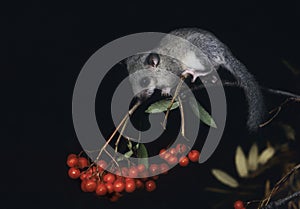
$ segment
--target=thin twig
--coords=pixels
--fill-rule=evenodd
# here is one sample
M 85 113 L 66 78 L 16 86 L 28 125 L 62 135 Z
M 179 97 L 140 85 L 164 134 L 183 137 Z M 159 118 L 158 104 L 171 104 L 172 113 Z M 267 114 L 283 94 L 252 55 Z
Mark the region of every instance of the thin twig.
M 238 82 L 224 81 L 222 82 L 212 83 L 208 83 L 204 85 L 205 84 L 200 84 L 196 86 L 194 86 L 185 91 L 182 91 L 182 94 L 186 93 L 188 91 L 192 91 L 204 89 L 206 88 L 217 87 L 223 86 L 224 87 L 237 87 L 241 88 L 242 87 Z
M 249 192 L 237 191 L 227 190 L 218 188 L 210 187 L 206 187 L 205 190 L 208 191 L 217 193 L 230 194 L 246 195 L 251 195 L 254 193 Z
M 115 144 L 115 152 L 116 154 L 118 150 L 118 146 L 121 138 L 127 125 L 129 118 L 127 118 L 124 123 L 122 128 L 120 132 L 117 140 Z
M 202 84 L 190 88 L 191 91 L 205 89 L 203 88 L 218 87 L 222 86 L 225 87 L 233 87 L 244 88 L 238 82 L 234 81 L 228 81 L 224 80 L 226 81 L 220 81 L 216 83 L 212 83 Z M 290 99 L 296 101 L 300 101 L 300 95 L 299 95 L 285 91 L 274 89 L 269 88 L 261 86 L 260 85 L 260 89 L 269 93 L 283 96 L 288 97 L 290 97 Z
M 105 148 L 104 151 L 112 160 L 116 165 L 118 168 L 119 166 L 119 165 L 117 161 L 115 159 Z
M 279 95 L 284 96 L 291 97 L 289 98 L 288 98 L 282 103 L 277 107 L 273 109 L 268 113 L 271 114 L 275 111 L 277 112 L 269 119 L 265 122 L 259 125 L 259 127 L 263 127 L 271 122 L 279 113 L 284 105 L 291 101 L 300 101 L 300 96 L 289 92 L 278 90 L 268 88 L 264 87 L 260 87 L 261 89 L 270 93 Z M 244 87 L 240 85 L 240 83 L 233 81 L 220 81 L 216 83 L 201 84 L 197 86 L 191 88 L 192 91 L 199 90 L 204 89 L 202 88 L 219 87 L 221 86 L 226 87 L 235 87 L 242 88 Z M 182 94 L 183 94 L 187 91 L 183 91 Z
M 282 108 L 283 107 L 278 106 L 280 107 L 276 108 L 277 110 L 277 112 L 269 119 L 265 122 L 259 125 L 260 128 L 265 126 L 273 121 L 274 118 L 278 115 Z M 272 110 L 268 113 L 270 114 L 275 111 Z
M 177 97 L 186 77 L 182 76 L 180 79 L 180 81 L 177 86 L 174 94 L 170 103 L 169 108 L 168 106 L 167 111 L 165 115 L 164 120 L 162 124 L 163 128 L 166 129 L 166 125 L 168 117 L 170 110 L 173 105 L 175 100 Z
M 80 157 L 83 153 L 83 151 L 79 151 L 81 152 L 76 156 Z
M 298 164 L 283 177 L 279 180 L 273 188 L 269 195 L 268 196 L 268 197 L 263 200 L 259 208 L 263 207 L 264 206 L 268 205 L 269 202 L 273 195 L 279 188 L 284 182 L 286 182 L 293 173 L 300 168 L 300 164 Z
M 296 94 L 285 91 L 274 89 L 267 88 L 265 87 L 261 87 L 261 89 L 266 91 L 270 93 L 279 95 L 293 98 L 300 98 L 300 96 Z
M 181 134 L 185 139 L 189 141 L 185 135 L 185 119 L 183 106 L 182 101 L 179 95 L 178 97 L 179 106 L 181 117 Z
M 137 102 L 128 112 L 121 121 L 112 134 L 101 149 L 96 159 L 96 161 L 98 161 L 102 153 L 106 148 L 113 138 L 117 132 L 127 119 L 131 114 L 132 116 L 132 114 L 138 107 L 139 105 L 140 107 L 141 102 Z
M 292 201 L 288 202 L 288 209 L 299 209 L 296 204 Z
M 292 97 L 288 98 L 277 107 L 273 109 L 268 113 L 271 114 L 276 111 L 276 113 L 269 119 L 265 122 L 259 125 L 259 127 L 263 127 L 271 122 L 279 113 L 282 109 L 282 107 L 286 105 L 290 102 L 300 102 L 300 100 L 299 96 L 286 92 L 285 91 L 286 95 L 293 95 L 298 97 Z M 280 91 L 278 90 L 273 90 L 276 91 Z M 272 90 L 271 88 L 270 90 Z
M 184 81 L 185 77 L 181 77 L 180 81 L 177 86 L 174 94 L 170 103 L 169 108 L 168 106 L 167 111 L 165 115 L 164 120 L 162 124 L 163 128 L 166 129 L 166 125 L 168 116 L 171 108 L 175 100 L 178 95 L 180 89 Z
M 276 209 L 284 205 L 288 202 L 295 198 L 300 197 L 300 191 L 298 191 L 284 198 L 274 201 L 273 201 L 261 208 L 262 209 Z
M 279 113 L 282 109 L 283 106 L 288 104 L 290 102 L 300 102 L 300 95 L 299 95 L 285 91 L 267 88 L 266 87 L 262 87 L 260 86 L 261 89 L 267 92 L 278 95 L 288 97 L 284 102 L 280 104 L 280 105 L 269 112 L 271 114 L 276 111 L 275 115 L 274 115 L 269 119 L 265 122 L 259 125 L 259 127 L 263 127 L 273 121 L 274 119 Z M 244 88 L 238 82 L 224 81 L 220 81 L 218 82 L 213 84 L 211 83 L 205 84 L 201 84 L 195 87 L 191 88 L 192 91 L 197 90 L 204 89 L 202 88 L 217 87 L 221 86 L 226 87 L 235 87 Z M 182 94 L 183 94 L 187 91 L 183 91 Z

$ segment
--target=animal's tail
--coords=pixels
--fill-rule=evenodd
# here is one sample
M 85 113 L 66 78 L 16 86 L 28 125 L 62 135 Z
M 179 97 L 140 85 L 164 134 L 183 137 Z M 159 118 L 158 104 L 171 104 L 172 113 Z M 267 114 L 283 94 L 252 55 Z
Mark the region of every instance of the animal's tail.
M 256 131 L 261 123 L 262 123 L 265 117 L 265 112 L 266 114 L 264 99 L 260 88 L 258 84 L 254 78 L 252 74 L 250 74 L 245 66 L 238 60 L 234 57 L 233 56 L 229 56 L 225 58 L 226 60 L 226 68 L 231 71 L 231 72 L 235 77 L 238 83 L 244 90 L 246 99 L 247 99 L 248 105 L 249 106 L 248 113 L 248 119 L 247 124 L 250 131 Z

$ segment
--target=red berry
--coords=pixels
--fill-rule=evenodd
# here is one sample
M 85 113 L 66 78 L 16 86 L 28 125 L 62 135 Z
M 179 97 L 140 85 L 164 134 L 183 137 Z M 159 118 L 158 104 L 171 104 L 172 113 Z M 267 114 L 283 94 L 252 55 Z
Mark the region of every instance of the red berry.
M 119 170 L 118 169 L 115 173 L 117 179 L 121 177 L 121 171 Z
M 139 179 L 136 179 L 135 182 L 137 190 L 138 189 L 142 189 L 144 186 L 143 182 Z
M 164 159 L 164 155 L 167 153 L 166 150 L 167 149 L 161 149 L 159 153 L 160 158 Z
M 107 188 L 105 184 L 101 183 L 97 186 L 96 190 L 96 194 L 100 196 L 103 196 L 107 194 Z
M 109 199 L 111 202 L 115 202 L 119 200 L 117 199 L 121 198 L 117 195 L 115 193 L 114 195 L 109 198 Z
M 112 183 L 106 183 L 105 185 L 107 189 L 107 191 L 109 194 L 114 192 L 114 187 Z
M 157 176 L 152 176 L 153 181 L 154 180 L 157 180 L 159 177 L 159 175 L 155 175 Z
M 89 173 L 86 173 L 85 178 L 87 180 L 91 179 L 93 174 L 91 172 L 87 172 Z
M 115 181 L 113 185 L 114 187 L 114 191 L 117 192 L 122 192 L 125 188 L 125 183 L 123 181 L 119 180 L 118 180 L 116 181 Z
M 167 161 L 168 161 L 168 160 L 172 155 L 171 156 L 170 152 L 166 152 L 163 157 L 164 160 Z
M 109 183 L 113 183 L 114 182 L 116 178 L 115 175 L 111 173 L 108 173 L 104 175 L 103 180 L 105 182 Z
M 67 165 L 70 167 L 74 167 L 78 165 L 78 158 L 76 157 L 71 157 L 67 159 Z
M 129 170 L 128 173 L 130 178 L 136 178 L 138 175 L 138 169 L 136 167 L 132 166 Z
M 237 200 L 236 202 L 235 200 L 234 207 L 236 209 L 243 209 L 244 208 L 244 204 L 241 200 Z
M 132 178 L 130 181 L 130 179 L 126 181 L 125 186 L 125 191 L 129 193 L 133 192 L 136 188 L 136 185 L 134 180 Z
M 168 158 L 168 161 L 167 159 L 168 164 L 173 165 L 177 164 L 178 162 L 178 158 L 176 156 L 172 155 Z
M 186 152 L 187 150 L 187 148 L 185 144 L 177 144 L 176 149 L 178 153 L 182 154 Z
M 85 188 L 87 192 L 94 192 L 96 189 L 97 185 L 96 181 L 92 180 L 87 180 L 86 183 Z
M 176 155 L 177 154 L 177 150 L 175 148 L 171 148 L 170 151 L 171 156 L 172 155 Z
M 139 164 L 137 167 L 138 172 L 141 173 L 145 171 L 146 169 L 145 165 L 143 164 Z
M 83 172 L 82 174 L 81 172 L 80 178 L 82 181 L 86 179 L 87 179 L 87 173 Z
M 116 195 L 118 197 L 122 197 L 122 194 L 119 192 L 115 192 L 114 195 Z
M 88 163 L 89 165 L 88 160 L 84 157 L 79 157 L 78 160 L 78 164 L 79 168 L 83 169 L 84 168 L 88 167 Z
M 86 173 L 86 175 L 85 179 L 87 180 L 91 180 L 96 181 L 98 180 L 98 176 L 90 172 Z
M 122 175 L 120 176 L 128 176 L 128 171 L 130 170 L 126 167 L 122 167 L 121 169 L 121 173 Z
M 189 164 L 189 158 L 185 156 L 184 156 L 180 158 L 179 161 L 180 166 L 185 167 Z
M 69 169 L 68 174 L 70 178 L 75 179 L 79 178 L 80 176 L 80 170 L 76 168 L 73 167 Z
M 154 191 L 156 189 L 156 185 L 155 181 L 151 180 L 150 180 L 146 182 L 145 185 L 147 191 L 150 192 Z
M 81 189 L 83 192 L 87 192 L 86 187 L 86 180 L 83 180 L 81 183 Z
M 198 162 L 200 155 L 199 151 L 195 150 L 191 150 L 188 154 L 188 157 L 190 161 L 194 162 Z
M 103 167 L 97 166 L 98 172 L 98 173 L 102 173 L 105 169 L 101 168 Z
M 86 170 L 85 173 L 90 174 L 94 173 L 93 172 L 92 168 L 90 168 Z
M 135 179 L 127 177 L 128 178 L 124 178 L 126 179 L 124 180 L 126 184 L 127 181 L 131 181 Z
M 149 175 L 148 171 L 143 171 L 145 172 L 140 173 L 140 176 L 143 181 L 147 180 L 149 176 Z
M 92 173 L 96 173 L 100 170 L 98 168 L 100 167 L 93 166 L 92 169 Z
M 161 163 L 163 164 L 160 164 L 160 170 L 163 174 L 167 174 L 168 170 L 169 170 L 169 166 L 165 163 Z
M 75 154 L 69 154 L 67 158 L 68 159 L 73 158 L 77 158 L 77 155 Z
M 151 175 L 157 175 L 159 171 L 159 166 L 156 164 L 151 164 L 149 167 L 149 171 Z
M 107 164 L 104 160 L 100 160 L 97 162 L 97 166 L 98 166 L 103 169 L 105 170 L 107 166 Z

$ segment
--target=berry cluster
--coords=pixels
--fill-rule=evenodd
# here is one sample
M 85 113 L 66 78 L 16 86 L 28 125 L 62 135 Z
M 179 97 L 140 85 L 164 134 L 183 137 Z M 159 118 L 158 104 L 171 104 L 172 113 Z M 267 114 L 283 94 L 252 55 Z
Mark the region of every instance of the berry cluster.
M 90 164 L 87 158 L 73 154 L 70 154 L 67 159 L 67 164 L 70 168 L 69 169 L 68 174 L 71 179 L 81 179 L 81 190 L 84 192 L 92 192 L 99 196 L 106 196 L 110 201 L 115 202 L 122 196 L 122 192 L 133 193 L 135 190 L 144 189 L 150 193 L 156 189 L 156 181 L 158 178 L 159 173 L 166 174 L 172 165 L 179 164 L 184 167 L 188 165 L 190 161 L 193 162 L 197 162 L 200 155 L 199 151 L 195 150 L 191 150 L 186 157 L 182 154 L 188 150 L 185 144 L 178 144 L 175 148 L 171 148 L 168 152 L 165 148 L 160 151 L 159 155 L 165 162 L 158 164 L 149 164 L 148 170 L 144 164 L 133 165 L 129 167 L 125 167 L 115 168 L 114 173 L 108 172 L 106 169 L 108 165 L 105 160 L 100 160 L 96 163 Z
M 81 190 L 84 192 L 94 192 L 98 196 L 106 196 L 110 201 L 115 202 L 122 196 L 122 192 L 132 193 L 136 190 L 145 188 L 146 191 L 151 192 L 156 189 L 156 185 L 155 181 L 159 176 L 153 176 L 152 178 L 148 178 L 149 174 L 144 164 L 140 164 L 137 166 L 132 166 L 129 168 L 123 167 L 115 171 L 116 175 L 105 170 L 107 163 L 103 160 L 98 161 L 97 165 L 91 166 L 86 157 L 79 157 L 74 154 L 70 154 L 67 159 L 67 164 L 70 168 L 69 169 L 68 174 L 71 179 L 81 179 Z M 162 164 L 156 168 L 153 163 L 149 168 L 149 172 L 152 174 L 160 172 L 166 172 L 169 168 L 167 164 Z M 129 176 L 125 177 L 122 176 Z
M 186 145 L 182 144 L 177 144 L 176 148 L 172 148 L 168 151 L 165 150 L 167 149 L 161 149 L 159 153 L 159 156 L 169 164 L 172 165 L 179 163 L 180 166 L 185 167 L 189 164 L 189 161 L 194 162 L 198 162 L 200 156 L 200 152 L 196 150 L 191 150 L 188 154 L 188 156 L 183 155 L 183 153 L 185 153 L 187 149 Z
M 234 202 L 234 209 L 245 209 L 245 207 L 243 201 L 239 200 L 238 200 Z

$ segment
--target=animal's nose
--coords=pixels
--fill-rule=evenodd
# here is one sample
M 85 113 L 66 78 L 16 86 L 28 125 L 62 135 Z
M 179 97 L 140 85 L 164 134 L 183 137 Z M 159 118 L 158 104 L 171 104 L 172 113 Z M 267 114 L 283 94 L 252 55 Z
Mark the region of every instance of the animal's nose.
M 150 82 L 150 78 L 148 77 L 143 77 L 140 81 L 140 85 L 143 89 L 144 88 L 148 86 L 149 86 Z

